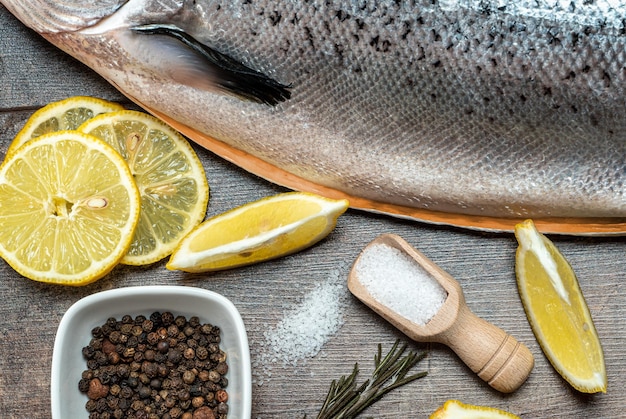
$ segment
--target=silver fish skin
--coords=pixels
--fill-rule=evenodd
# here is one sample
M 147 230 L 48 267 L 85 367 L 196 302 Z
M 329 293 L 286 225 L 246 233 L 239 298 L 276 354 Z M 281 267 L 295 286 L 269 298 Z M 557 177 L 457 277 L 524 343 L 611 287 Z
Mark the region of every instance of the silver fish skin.
M 176 125 L 193 140 L 206 135 L 245 157 L 226 157 L 267 179 L 298 189 L 311 189 L 349 198 L 355 207 L 473 228 L 506 229 L 522 218 L 554 220 L 553 224 L 591 225 L 590 229 L 565 227 L 560 232 L 591 233 L 596 224 L 618 225 L 614 233 L 626 231 L 626 45 L 625 6 L 606 1 L 393 1 L 139 0 L 96 2 L 85 0 L 0 0 L 12 13 L 51 42 L 88 65 L 137 103 Z M 143 34 L 132 29 L 149 25 L 174 27 L 199 42 L 288 87 L 291 96 L 270 105 L 240 98 L 219 86 L 218 78 L 196 53 L 170 37 Z M 271 165 L 269 169 L 246 164 L 247 157 Z M 288 175 L 276 176 L 273 167 Z M 296 181 L 284 180 L 294 174 Z

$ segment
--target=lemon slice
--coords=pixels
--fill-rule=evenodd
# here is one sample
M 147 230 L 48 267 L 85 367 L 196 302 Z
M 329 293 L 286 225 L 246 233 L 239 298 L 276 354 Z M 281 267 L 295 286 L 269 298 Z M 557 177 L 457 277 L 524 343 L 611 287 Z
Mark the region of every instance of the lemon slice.
M 73 130 L 89 119 L 101 113 L 116 111 L 124 109 L 122 105 L 97 98 L 85 96 L 75 96 L 59 101 L 50 103 L 32 114 L 23 127 L 18 133 L 10 145 L 7 151 L 7 155 L 11 154 L 27 141 L 47 133 L 63 130 Z
M 532 221 L 528 220 L 515 226 L 515 234 L 519 245 L 516 255 L 516 272 L 520 296 L 532 329 L 546 356 L 558 373 L 578 391 L 587 393 L 606 392 L 607 382 L 603 352 L 592 318 L 574 272 L 569 264 L 553 243 L 537 231 Z
M 506 411 L 490 407 L 465 404 L 457 400 L 448 400 L 431 415 L 429 419 L 519 419 L 519 417 Z
M 312 245 L 327 236 L 334 228 L 338 218 L 348 208 L 348 201 L 327 199 L 310 193 L 290 192 L 269 197 L 244 205 L 209 219 L 184 238 L 172 255 L 167 265 L 167 269 L 191 272 L 205 272 L 247 265 L 275 258 L 293 253 Z
M 138 220 L 140 208 L 139 193 L 126 163 L 113 148 L 96 138 L 74 131 L 59 131 L 30 141 L 16 151 L 0 168 L 0 255 L 20 274 L 36 281 L 70 285 L 84 285 L 99 279 L 111 270 L 126 253 Z
M 178 242 L 203 220 L 205 216 L 209 197 L 209 189 L 203 166 L 191 146 L 179 133 L 150 115 L 140 112 L 126 110 L 99 115 L 80 126 L 79 130 L 100 138 L 114 147 L 127 162 L 134 176 L 141 195 L 141 214 L 139 223 L 128 254 L 122 259 L 122 263 L 132 265 L 143 265 L 155 262 L 171 254 Z

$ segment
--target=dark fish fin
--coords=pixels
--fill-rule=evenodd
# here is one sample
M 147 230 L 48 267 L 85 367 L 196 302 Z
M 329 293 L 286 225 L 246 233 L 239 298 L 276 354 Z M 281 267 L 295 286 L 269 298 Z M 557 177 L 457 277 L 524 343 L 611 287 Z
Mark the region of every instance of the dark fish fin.
M 212 82 L 216 84 L 225 91 L 238 97 L 260 103 L 264 103 L 273 106 L 291 97 L 290 86 L 281 83 L 255 70 L 250 68 L 228 56 L 217 51 L 201 43 L 178 27 L 171 25 L 152 24 L 133 27 L 132 30 L 137 33 L 149 35 L 163 35 L 177 40 L 203 58 L 209 66 L 213 78 Z

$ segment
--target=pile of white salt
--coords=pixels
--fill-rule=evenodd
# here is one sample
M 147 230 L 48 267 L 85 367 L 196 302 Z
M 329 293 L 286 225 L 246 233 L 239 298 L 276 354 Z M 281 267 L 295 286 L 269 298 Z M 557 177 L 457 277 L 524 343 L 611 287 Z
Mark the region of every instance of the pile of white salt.
M 383 244 L 377 244 L 366 247 L 358 260 L 355 267 L 359 281 L 369 292 L 374 299 L 409 320 L 420 325 L 425 325 L 438 311 L 447 297 L 447 292 L 427 271 L 405 253 L 394 247 Z
M 281 320 L 274 326 L 269 328 L 262 333 L 264 339 L 259 342 L 254 342 L 252 354 L 253 360 L 254 383 L 260 386 L 265 382 L 270 381 L 274 367 L 295 367 L 318 354 L 329 339 L 337 333 L 343 324 L 343 313 L 347 300 L 348 293 L 344 281 L 344 276 L 338 271 L 333 271 L 327 281 L 318 284 L 297 303 L 291 306 L 285 311 Z

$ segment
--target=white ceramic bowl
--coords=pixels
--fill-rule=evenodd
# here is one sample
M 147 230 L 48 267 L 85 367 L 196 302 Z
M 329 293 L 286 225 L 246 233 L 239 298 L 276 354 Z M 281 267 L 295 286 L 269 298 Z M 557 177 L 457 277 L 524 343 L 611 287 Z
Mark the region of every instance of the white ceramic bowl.
M 114 317 L 120 320 L 123 315 L 128 314 L 134 317 L 141 314 L 148 317 L 155 311 L 170 311 L 175 315 L 198 316 L 201 322 L 218 326 L 222 330 L 220 348 L 226 352 L 229 369 L 227 373 L 228 385 L 226 389 L 229 395 L 229 418 L 238 419 L 249 419 L 251 415 L 251 371 L 248 341 L 243 321 L 238 311 L 230 301 L 219 294 L 204 289 L 182 286 L 141 286 L 121 288 L 102 292 L 83 298 L 70 307 L 61 320 L 55 340 L 51 372 L 51 407 L 53 419 L 88 418 L 88 413 L 84 406 L 88 398 L 77 389 L 82 372 L 86 369 L 86 361 L 82 355 L 82 348 L 88 345 L 91 339 L 91 330 L 95 327 L 104 324 L 109 317 Z

